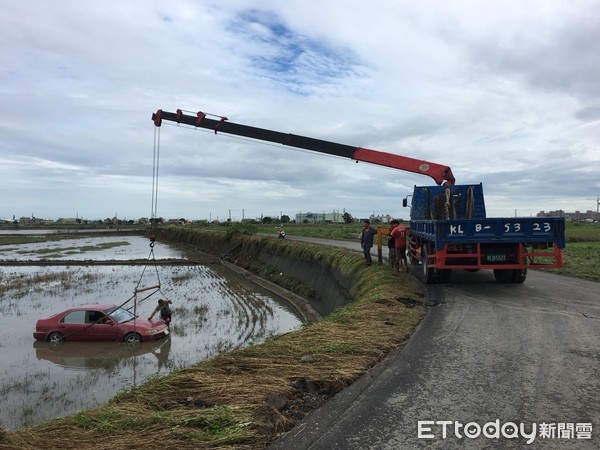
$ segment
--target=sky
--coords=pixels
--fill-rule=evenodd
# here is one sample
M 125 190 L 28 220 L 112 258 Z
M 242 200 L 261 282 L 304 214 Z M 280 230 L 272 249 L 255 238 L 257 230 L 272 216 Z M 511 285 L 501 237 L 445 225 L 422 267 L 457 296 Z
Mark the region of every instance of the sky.
M 483 183 L 488 217 L 531 216 L 543 210 L 596 211 L 600 185 L 600 0 L 533 0 L 447 1 L 381 0 L 375 3 L 355 0 L 182 0 L 160 1 L 22 0 L 3 2 L 0 23 L 0 220 L 16 217 L 98 219 L 155 217 L 217 220 L 288 216 L 303 212 L 347 212 L 357 219 L 382 214 L 407 219 L 410 213 L 401 203 L 414 187 L 434 184 L 429 177 L 323 154 L 228 136 L 166 122 L 158 129 L 151 120 L 152 112 L 184 110 L 194 115 L 199 111 L 225 117 L 232 122 L 423 159 L 450 166 L 459 184 Z M 157 191 L 153 199 L 153 175 L 156 171 Z

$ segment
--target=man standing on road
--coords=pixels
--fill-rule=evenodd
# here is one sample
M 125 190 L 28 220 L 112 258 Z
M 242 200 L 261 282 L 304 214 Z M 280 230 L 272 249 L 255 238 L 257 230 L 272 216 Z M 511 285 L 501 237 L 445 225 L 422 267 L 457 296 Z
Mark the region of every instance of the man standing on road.
M 406 228 L 397 221 L 396 227 L 392 230 L 391 234 L 395 240 L 395 248 L 397 263 L 397 267 L 398 271 L 404 270 L 404 271 L 408 272 L 408 267 L 406 255 Z
M 367 218 L 364 221 L 364 227 L 361 233 L 361 240 L 360 240 L 367 266 L 369 266 L 372 264 L 371 251 L 374 241 L 374 236 L 377 235 L 377 231 L 370 226 L 370 222 Z
M 397 261 L 395 249 L 395 238 L 391 233 L 396 226 L 400 223 L 394 219 L 390 221 L 388 240 L 388 258 L 390 267 L 393 269 L 397 268 Z

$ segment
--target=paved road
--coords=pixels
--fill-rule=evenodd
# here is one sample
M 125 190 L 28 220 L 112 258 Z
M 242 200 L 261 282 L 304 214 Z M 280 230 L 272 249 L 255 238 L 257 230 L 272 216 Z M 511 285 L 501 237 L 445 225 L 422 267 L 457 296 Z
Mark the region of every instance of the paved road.
M 441 304 L 431 309 L 406 346 L 334 398 L 273 447 L 284 449 L 345 449 L 492 448 L 505 449 L 530 448 L 583 449 L 600 448 L 600 284 L 531 270 L 524 285 L 503 285 L 495 283 L 492 272 L 469 273 L 460 271 L 453 274 L 451 284 L 429 286 L 429 298 Z M 509 423 L 524 424 L 524 431 L 530 436 L 533 426 L 537 427 L 536 437 L 529 446 L 523 437 L 508 438 L 512 433 Z M 573 427 L 572 438 L 541 439 L 541 423 L 556 427 L 555 436 L 569 436 Z M 446 439 L 442 438 L 444 424 L 421 424 L 421 434 L 436 437 L 419 439 L 418 421 L 448 421 Z M 592 440 L 580 439 L 586 435 L 574 429 L 584 423 L 592 423 Z M 473 423 L 468 431 L 479 438 L 466 438 L 463 428 L 459 428 L 460 439 L 455 432 L 456 423 Z M 484 433 L 490 435 L 498 434 L 499 438 L 485 438 Z M 356 250 L 356 243 L 343 244 Z

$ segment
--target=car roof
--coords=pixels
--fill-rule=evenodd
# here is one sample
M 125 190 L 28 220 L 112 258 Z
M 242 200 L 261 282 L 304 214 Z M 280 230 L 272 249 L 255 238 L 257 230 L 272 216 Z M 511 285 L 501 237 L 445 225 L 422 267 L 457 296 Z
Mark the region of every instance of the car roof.
M 114 308 L 116 305 L 109 303 L 105 303 L 107 304 L 94 304 L 75 306 L 71 308 L 68 309 L 70 310 L 104 310 L 102 311 L 112 308 Z

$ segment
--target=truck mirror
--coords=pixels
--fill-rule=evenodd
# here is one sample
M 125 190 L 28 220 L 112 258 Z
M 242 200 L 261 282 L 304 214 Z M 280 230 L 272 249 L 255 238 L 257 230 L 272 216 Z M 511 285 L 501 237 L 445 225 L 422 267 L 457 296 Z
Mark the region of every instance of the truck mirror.
M 404 198 L 402 202 L 403 207 L 407 207 L 407 198 Z

